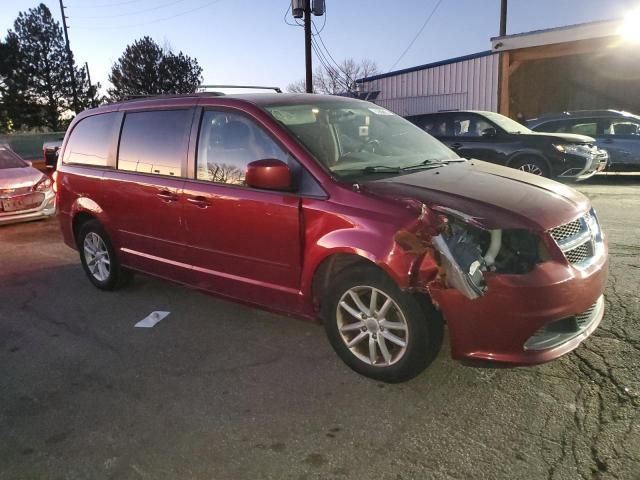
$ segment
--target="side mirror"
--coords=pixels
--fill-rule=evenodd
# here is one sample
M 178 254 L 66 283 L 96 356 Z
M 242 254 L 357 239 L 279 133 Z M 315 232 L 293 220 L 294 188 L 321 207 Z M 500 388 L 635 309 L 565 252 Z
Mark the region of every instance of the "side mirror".
M 481 136 L 484 137 L 495 137 L 497 136 L 497 132 L 496 128 L 492 127 L 490 127 L 485 129 L 481 132 Z
M 290 191 L 292 186 L 291 173 L 289 168 L 286 163 L 276 159 L 265 159 L 252 162 L 248 164 L 245 179 L 246 184 L 250 187 L 262 189 Z
M 29 160 L 24 160 L 24 162 L 29 166 L 27 167 L 31 167 L 33 166 L 33 162 Z

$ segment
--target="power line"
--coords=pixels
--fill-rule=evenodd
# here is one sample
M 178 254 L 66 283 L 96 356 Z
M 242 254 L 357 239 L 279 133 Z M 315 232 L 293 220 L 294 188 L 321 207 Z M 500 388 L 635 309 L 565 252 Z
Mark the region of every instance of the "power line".
M 116 14 L 114 15 L 85 16 L 80 16 L 74 15 L 74 19 L 100 19 L 115 18 L 120 17 L 140 14 L 171 6 L 182 2 L 186 0 L 174 0 L 174 1 L 149 8 L 132 12 Z
M 345 73 L 343 72 L 339 71 L 330 65 L 330 63 L 324 55 L 316 42 L 312 40 L 312 47 L 318 59 L 324 68 L 341 87 L 345 88 L 346 91 L 348 91 L 350 87 L 349 83 L 343 79 L 340 73 Z
M 349 88 L 349 84 L 353 83 L 353 80 L 347 72 L 343 70 L 339 63 L 335 61 L 334 57 L 331 54 L 323 40 L 320 33 L 314 23 L 313 27 L 316 31 L 315 35 L 320 41 L 324 50 L 335 66 L 339 72 L 343 74 L 347 80 L 347 89 Z M 327 61 L 328 63 L 332 63 L 328 60 Z
M 115 3 L 109 3 L 94 5 L 68 5 L 68 7 L 76 9 L 79 8 L 104 8 L 125 5 L 142 1 L 143 0 L 129 0 L 127 1 Z
M 319 35 L 324 29 L 326 25 L 327 19 L 327 10 L 325 6 L 325 9 L 323 17 L 323 24 L 319 31 L 312 19 L 313 26 L 317 33 L 314 35 Z
M 81 26 L 77 28 L 84 29 L 97 29 L 108 30 L 117 29 L 138 27 L 158 23 L 164 21 L 173 19 L 182 16 L 201 10 L 224 0 L 212 0 L 198 7 L 185 11 L 169 16 L 145 22 L 134 24 L 123 25 L 113 26 Z
M 423 31 L 439 7 L 443 0 L 438 0 L 431 12 L 427 18 L 409 44 L 403 52 L 389 70 L 390 71 L 394 69 L 395 67 L 402 59 L 412 46 Z
M 303 27 L 303 24 L 298 23 L 297 19 L 294 19 L 295 23 L 290 23 L 287 19 L 288 14 L 291 9 L 291 4 L 289 4 L 289 5 L 283 16 L 283 22 L 290 26 L 294 26 Z

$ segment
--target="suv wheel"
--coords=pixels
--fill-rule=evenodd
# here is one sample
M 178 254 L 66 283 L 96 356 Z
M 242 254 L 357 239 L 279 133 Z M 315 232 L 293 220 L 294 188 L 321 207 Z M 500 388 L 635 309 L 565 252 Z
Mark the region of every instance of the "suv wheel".
M 549 178 L 550 176 L 549 169 L 545 161 L 541 159 L 534 157 L 525 157 L 520 159 L 516 159 L 511 165 L 512 167 L 525 172 L 530 173 L 534 175 L 541 176 Z
M 387 382 L 398 382 L 410 379 L 423 371 L 436 357 L 442 344 L 443 324 L 439 316 L 432 307 L 423 308 L 415 296 L 401 291 L 389 277 L 378 269 L 369 266 L 351 268 L 340 273 L 329 292 L 323 309 L 324 325 L 330 342 L 337 353 L 350 368 L 363 375 Z
M 77 238 L 81 261 L 84 270 L 91 282 L 97 287 L 104 290 L 113 290 L 122 286 L 130 279 L 130 272 L 120 267 L 110 240 L 108 236 L 98 221 L 94 220 L 90 220 L 82 225 Z

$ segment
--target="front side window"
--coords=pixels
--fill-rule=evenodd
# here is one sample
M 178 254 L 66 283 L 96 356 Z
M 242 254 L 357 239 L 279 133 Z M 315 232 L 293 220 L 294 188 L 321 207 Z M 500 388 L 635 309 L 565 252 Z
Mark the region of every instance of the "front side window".
M 458 115 L 454 121 L 454 136 L 475 137 L 481 137 L 484 131 L 490 128 L 495 128 L 491 124 L 480 116 L 472 115 Z
M 568 123 L 565 133 L 579 134 L 582 135 L 593 136 L 597 134 L 598 126 L 597 122 L 594 118 L 594 120 L 575 120 Z
M 66 146 L 63 158 L 63 163 L 107 167 L 113 167 L 112 162 L 109 158 L 109 154 L 114 138 L 118 115 L 115 111 L 111 113 L 99 114 L 84 118 L 73 128 Z
M 154 111 L 127 113 L 123 125 L 118 154 L 118 169 L 132 171 L 172 176 L 182 176 L 182 166 L 186 158 L 192 115 L 192 110 L 167 110 L 165 111 Z
M 254 161 L 264 159 L 277 159 L 286 163 L 290 163 L 287 153 L 280 147 L 259 127 L 251 120 L 242 115 L 225 111 L 206 110 L 203 114 L 198 143 L 196 166 L 196 176 L 198 180 L 237 185 L 245 185 L 245 175 L 248 164 Z
M 323 100 L 294 104 L 276 104 L 265 106 L 266 110 L 302 143 L 318 161 L 339 177 L 351 177 L 372 172 L 387 172 L 388 174 L 418 165 L 425 165 L 429 163 L 439 163 L 459 158 L 451 150 L 417 126 L 385 109 L 371 103 L 357 100 Z

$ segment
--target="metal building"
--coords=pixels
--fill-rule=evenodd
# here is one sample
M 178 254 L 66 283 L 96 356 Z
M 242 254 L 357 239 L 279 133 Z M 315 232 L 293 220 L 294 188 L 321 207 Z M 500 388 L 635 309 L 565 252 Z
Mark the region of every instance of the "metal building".
M 400 115 L 405 116 L 453 109 L 498 110 L 499 55 L 490 50 L 447 60 L 381 74 L 359 80 L 361 92 L 377 93 L 376 103 Z
M 492 38 L 492 50 L 360 79 L 360 97 L 369 99 L 403 116 L 455 109 L 464 110 L 468 109 L 498 111 L 508 116 L 531 118 L 547 112 L 588 109 L 614 109 L 640 112 L 640 51 L 637 39 L 626 37 L 623 20 L 608 20 L 553 28 Z

